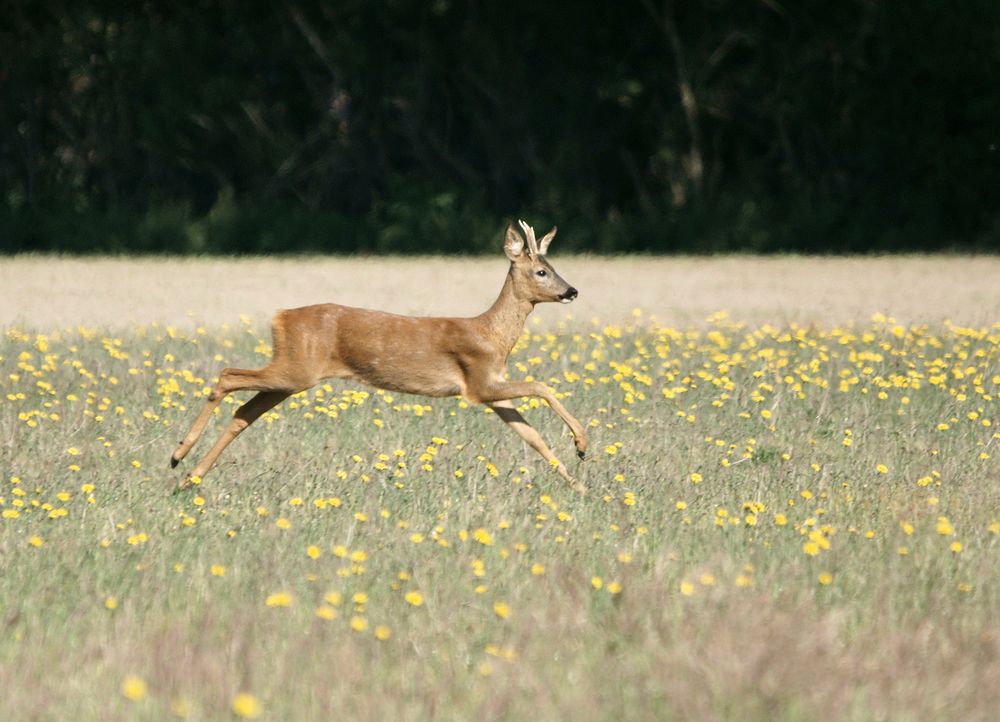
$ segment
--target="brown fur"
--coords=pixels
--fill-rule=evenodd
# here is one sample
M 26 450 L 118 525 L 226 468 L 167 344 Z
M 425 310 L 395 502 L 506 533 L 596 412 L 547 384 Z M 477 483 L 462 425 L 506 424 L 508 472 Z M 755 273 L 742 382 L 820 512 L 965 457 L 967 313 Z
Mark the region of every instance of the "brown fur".
M 485 403 L 578 490 L 583 490 L 536 432 L 516 410 L 510 400 L 526 396 L 542 397 L 570 428 L 578 454 L 582 457 L 588 445 L 583 427 L 541 382 L 508 382 L 504 374 L 507 358 L 535 304 L 550 301 L 571 302 L 577 293 L 549 264 L 544 254 L 555 233 L 555 228 L 537 243 L 532 229 L 522 222 L 523 240 L 511 224 L 506 231 L 504 251 L 512 263 L 497 301 L 486 312 L 473 318 L 413 317 L 327 303 L 277 312 L 272 321 L 273 355 L 270 364 L 259 370 L 225 368 L 188 434 L 174 452 L 170 461 L 175 467 L 197 442 L 223 397 L 235 391 L 254 390 L 260 392 L 241 407 L 215 445 L 180 484 L 187 486 L 193 477 L 203 477 L 230 443 L 257 418 L 289 396 L 309 388 L 326 378 L 352 379 L 385 390 L 436 397 L 461 395 L 473 403 Z

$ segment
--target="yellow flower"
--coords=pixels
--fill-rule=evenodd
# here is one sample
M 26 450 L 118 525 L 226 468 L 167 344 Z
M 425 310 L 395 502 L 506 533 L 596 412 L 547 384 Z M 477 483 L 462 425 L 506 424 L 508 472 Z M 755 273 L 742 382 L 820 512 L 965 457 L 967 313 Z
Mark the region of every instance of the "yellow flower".
M 333 620 L 337 615 L 337 611 L 332 607 L 325 605 L 321 605 L 315 609 L 315 616 L 321 619 L 328 620 Z
M 828 572 L 823 572 L 819 574 L 818 580 L 820 584 L 825 586 L 831 584 L 833 579 L 832 575 Z
M 489 546 L 493 545 L 493 539 L 490 533 L 486 529 L 478 528 L 473 532 L 473 538 L 482 545 Z
M 351 629 L 357 632 L 361 632 L 365 631 L 368 627 L 368 622 L 364 617 L 358 616 L 353 616 L 350 623 Z
M 221 577 L 225 575 L 226 570 L 225 566 L 219 564 L 215 564 L 210 567 L 210 573 L 214 576 Z
M 404 598 L 407 603 L 413 606 L 420 606 L 424 603 L 424 599 L 422 594 L 418 591 L 411 591 L 407 592 Z
M 507 619 L 510 614 L 510 608 L 508 604 L 502 601 L 494 602 L 493 608 L 495 613 L 499 618 L 503 619 Z
M 118 602 L 117 598 L 113 596 L 110 596 L 105 599 L 104 605 L 106 609 L 114 611 L 118 606 Z
M 282 591 L 271 594 L 267 597 L 265 603 L 269 607 L 289 607 L 293 602 L 293 596 L 288 592 Z
M 239 717 L 247 719 L 254 719 L 260 716 L 262 709 L 261 704 L 255 696 L 247 692 L 241 692 L 233 698 L 231 707 L 234 714 Z
M 602 588 L 604 584 L 602 578 L 598 576 L 593 576 L 591 579 L 591 584 L 593 588 L 598 590 Z
M 391 630 L 388 626 L 384 625 L 377 625 L 374 630 L 374 635 L 378 640 L 383 641 L 387 641 L 391 636 Z
M 146 683 L 142 678 L 136 675 L 128 675 L 123 681 L 121 685 L 121 694 L 131 701 L 139 702 L 146 697 L 148 691 Z
M 322 552 L 321 552 L 320 548 L 314 545 L 308 546 L 306 551 L 308 556 L 312 559 L 316 559 L 320 557 Z
M 619 582 L 615 581 L 607 584 L 607 590 L 610 594 L 615 595 L 621 593 L 623 587 Z
M 886 474 L 888 471 L 888 467 L 883 464 L 879 464 L 876 466 L 876 470 L 878 474 Z
M 681 594 L 685 596 L 691 596 L 695 593 L 695 588 L 694 584 L 688 581 L 682 581 L 679 587 Z

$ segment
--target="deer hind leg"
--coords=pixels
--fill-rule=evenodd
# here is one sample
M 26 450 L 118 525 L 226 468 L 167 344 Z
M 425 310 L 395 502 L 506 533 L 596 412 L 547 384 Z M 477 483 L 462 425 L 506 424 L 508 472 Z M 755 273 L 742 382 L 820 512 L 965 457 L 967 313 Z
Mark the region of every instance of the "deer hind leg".
M 234 415 L 232 420 L 211 449 L 197 464 L 192 471 L 180 484 L 180 488 L 184 488 L 191 484 L 193 477 L 203 477 L 212 467 L 225 448 L 241 433 L 263 414 L 290 396 L 292 392 L 284 391 L 261 391 L 239 408 Z
M 534 427 L 532 427 L 516 409 L 511 400 L 502 400 L 489 403 L 488 406 L 517 434 L 526 442 L 550 464 L 555 467 L 559 474 L 570 483 L 574 490 L 580 493 L 586 493 L 585 487 L 571 475 L 563 464 L 559 461 Z
M 226 368 L 220 374 L 218 382 L 213 390 L 209 395 L 199 414 L 187 435 L 178 445 L 171 457 L 171 467 L 176 467 L 181 460 L 187 455 L 202 435 L 210 420 L 214 411 L 219 405 L 225 396 L 233 392 L 243 390 L 267 390 L 273 387 L 268 383 L 270 374 L 268 368 L 257 370 Z

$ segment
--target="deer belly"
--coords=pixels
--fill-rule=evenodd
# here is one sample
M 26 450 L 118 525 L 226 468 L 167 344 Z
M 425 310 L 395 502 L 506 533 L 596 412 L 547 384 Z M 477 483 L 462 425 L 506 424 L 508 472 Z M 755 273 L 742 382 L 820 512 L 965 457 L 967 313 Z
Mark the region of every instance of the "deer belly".
M 382 359 L 371 358 L 362 363 L 353 363 L 351 371 L 353 377 L 371 386 L 395 392 L 440 397 L 460 395 L 462 391 L 460 371 L 456 365 L 443 358 L 421 358 L 420 353 L 407 358 L 393 357 Z

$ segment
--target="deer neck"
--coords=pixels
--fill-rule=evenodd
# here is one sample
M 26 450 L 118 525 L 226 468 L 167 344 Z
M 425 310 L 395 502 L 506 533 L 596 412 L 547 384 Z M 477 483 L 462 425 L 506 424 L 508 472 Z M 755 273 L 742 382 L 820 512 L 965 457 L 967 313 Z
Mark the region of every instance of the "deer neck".
M 526 319 L 535 306 L 530 300 L 518 297 L 514 288 L 513 273 L 509 272 L 498 298 L 490 308 L 479 317 L 485 323 L 488 335 L 507 352 L 511 350 L 523 331 Z

